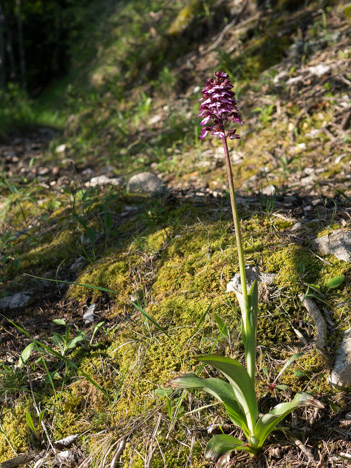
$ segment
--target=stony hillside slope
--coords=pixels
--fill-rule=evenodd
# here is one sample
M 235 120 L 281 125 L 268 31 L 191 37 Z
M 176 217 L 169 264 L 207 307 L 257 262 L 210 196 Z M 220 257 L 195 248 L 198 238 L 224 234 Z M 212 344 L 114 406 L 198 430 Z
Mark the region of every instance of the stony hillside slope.
M 243 359 L 239 308 L 228 284 L 238 271 L 238 266 L 222 150 L 217 139 L 199 140 L 198 100 L 204 81 L 219 69 L 231 75 L 245 124 L 239 129 L 241 139 L 231 144 L 248 271 L 261 274 L 257 385 L 262 412 L 302 391 L 307 391 L 324 402 L 325 410 L 299 410 L 284 422 L 284 430 L 271 436 L 262 455 L 254 462 L 246 455 L 234 455 L 225 466 L 248 467 L 345 466 L 350 457 L 349 426 L 351 403 L 347 387 L 351 383 L 335 358 L 342 339 L 347 351 L 350 322 L 350 226 L 351 200 L 350 7 L 342 2 L 255 2 L 247 0 L 171 2 L 139 0 L 115 4 L 103 2 L 106 14 L 76 45 L 76 63 L 59 107 L 67 118 L 64 131 L 44 127 L 7 135 L 1 143 L 0 217 L 1 318 L 0 331 L 0 462 L 24 454 L 24 466 L 35 466 L 136 467 L 215 467 L 203 454 L 211 433 L 221 432 L 242 436 L 210 397 L 200 392 L 184 396 L 170 390 L 166 383 L 180 373 L 200 369 L 193 356 L 211 351 Z M 277 388 L 269 388 L 286 361 L 296 353 L 304 353 L 280 376 Z M 229 336 L 219 330 L 213 314 L 219 315 L 228 327 Z M 135 177 L 147 171 L 149 182 L 135 185 Z M 330 280 L 343 274 L 345 278 L 336 288 L 330 286 Z M 68 448 L 56 441 L 77 434 Z

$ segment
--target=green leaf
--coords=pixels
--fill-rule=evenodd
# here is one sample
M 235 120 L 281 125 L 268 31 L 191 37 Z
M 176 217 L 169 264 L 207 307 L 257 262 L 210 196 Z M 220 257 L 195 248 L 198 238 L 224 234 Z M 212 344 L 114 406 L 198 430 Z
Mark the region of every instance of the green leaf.
M 26 363 L 30 357 L 33 351 L 37 349 L 35 342 L 31 342 L 22 352 L 19 359 L 19 367 L 20 367 Z
M 233 389 L 236 401 L 238 402 L 246 417 L 248 428 L 252 434 L 258 415 L 258 406 L 254 387 L 254 383 L 243 366 L 237 361 L 227 357 L 216 355 L 201 355 L 194 358 L 204 363 L 211 365 L 222 372 L 229 381 Z
M 235 450 L 239 450 L 246 451 L 253 454 L 254 452 L 248 445 L 244 445 L 240 439 L 224 434 L 220 434 L 213 437 L 208 443 L 205 452 L 205 457 L 210 459 L 214 461 L 218 461 L 218 458 Z
M 228 338 L 229 334 L 228 328 L 221 317 L 220 317 L 215 313 L 214 312 L 214 317 L 217 324 L 219 330 L 221 334 Z
M 72 339 L 67 347 L 67 350 L 72 349 L 74 349 L 77 345 L 78 342 L 83 341 L 84 341 L 84 336 L 80 335 L 78 335 Z
M 67 326 L 66 325 L 66 321 L 63 319 L 54 319 L 53 322 L 54 323 L 57 325 Z
M 36 436 L 37 432 L 35 427 L 31 416 L 29 412 L 27 412 L 26 415 L 26 419 L 28 427 L 29 427 Z
M 46 410 L 47 409 L 45 409 L 41 411 L 39 415 L 39 424 L 41 424 L 43 420 Z
M 294 375 L 300 378 L 305 377 L 306 375 L 306 373 L 302 371 L 296 370 L 298 371 L 294 371 Z
M 345 280 L 345 276 L 343 275 L 338 276 L 334 277 L 327 283 L 327 287 L 330 289 L 338 288 L 344 281 Z
M 258 421 L 255 428 L 255 436 L 259 442 L 256 448 L 261 447 L 270 433 L 274 430 L 276 425 L 289 414 L 294 410 L 299 407 L 306 406 L 313 406 L 317 408 L 324 408 L 324 405 L 310 395 L 306 393 L 298 393 L 291 402 L 282 403 L 273 408 L 270 412 L 262 416 Z
M 245 434 L 249 437 L 249 432 L 245 414 L 242 408 L 238 403 L 232 386 L 223 380 L 216 378 L 212 378 L 204 379 L 199 377 L 192 373 L 188 373 L 174 379 L 168 384 L 175 388 L 190 389 L 197 389 L 205 391 L 216 398 L 224 404 L 229 416 L 233 423 L 242 428 Z
M 156 394 L 163 397 L 167 397 L 172 394 L 172 389 L 167 389 L 159 388 L 155 390 L 155 394 Z

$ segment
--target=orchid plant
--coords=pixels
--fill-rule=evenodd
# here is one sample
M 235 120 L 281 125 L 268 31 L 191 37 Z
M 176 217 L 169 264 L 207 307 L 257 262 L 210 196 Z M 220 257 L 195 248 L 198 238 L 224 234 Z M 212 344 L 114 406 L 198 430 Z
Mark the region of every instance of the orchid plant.
M 304 406 L 313 406 L 317 408 L 323 408 L 322 404 L 307 393 L 297 393 L 292 401 L 279 404 L 273 408 L 270 412 L 259 417 L 258 405 L 255 387 L 256 353 L 258 306 L 258 285 L 256 280 L 249 291 L 247 286 L 244 255 L 234 187 L 232 168 L 228 149 L 227 140 L 240 138 L 235 129 L 229 128 L 232 123 L 242 124 L 232 83 L 227 73 L 217 72 L 207 81 L 202 93 L 200 113 L 203 128 L 200 138 L 205 138 L 209 133 L 222 140 L 227 172 L 231 205 L 235 230 L 242 290 L 236 292 L 242 315 L 242 337 L 245 349 L 245 366 L 232 358 L 216 355 L 201 355 L 194 358 L 205 364 L 211 365 L 222 373 L 229 382 L 216 378 L 201 378 L 192 373 L 185 374 L 172 380 L 170 384 L 173 388 L 190 389 L 198 389 L 207 392 L 224 404 L 229 417 L 233 423 L 241 428 L 248 442 L 226 434 L 216 435 L 210 440 L 206 448 L 206 457 L 216 460 L 236 450 L 246 451 L 252 456 L 256 456 L 270 433 L 275 429 L 279 422 L 295 409 Z

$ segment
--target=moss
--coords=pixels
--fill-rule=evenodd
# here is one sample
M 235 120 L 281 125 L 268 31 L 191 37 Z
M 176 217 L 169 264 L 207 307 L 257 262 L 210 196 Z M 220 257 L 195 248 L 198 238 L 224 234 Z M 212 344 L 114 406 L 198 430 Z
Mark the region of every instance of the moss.
M 295 392 L 304 391 L 308 390 L 314 395 L 324 394 L 330 392 L 330 386 L 327 379 L 329 371 L 329 361 L 324 355 L 314 348 L 301 357 L 285 371 L 281 378 L 281 382 L 287 385 Z
M 41 245 L 28 250 L 28 252 L 21 256 L 21 262 L 20 271 L 25 271 L 37 266 L 44 266 L 47 268 L 57 267 L 62 260 L 69 258 L 74 259 L 77 255 L 77 241 L 78 235 L 74 234 L 63 226 L 58 233 L 54 233 L 49 236 L 38 236 Z
M 53 417 L 55 422 L 54 427 L 55 440 L 58 440 L 74 433 L 82 431 L 82 410 L 84 407 L 85 401 L 82 394 L 78 388 L 77 384 L 67 387 L 62 391 L 57 391 L 55 399 L 49 396 L 44 399 L 49 414 Z
M 276 282 L 282 287 L 288 287 L 290 292 L 300 290 L 302 286 L 301 273 L 301 267 L 304 266 L 306 273 L 304 280 L 306 282 L 315 282 L 320 274 L 321 262 L 306 249 L 295 245 L 289 245 L 288 247 L 281 249 L 275 247 L 273 251 L 262 259 L 268 272 L 275 272 L 278 274 Z
M 102 259 L 93 266 L 87 268 L 85 272 L 78 277 L 76 282 L 110 289 L 116 292 L 115 300 L 124 303 L 129 302 L 129 298 L 133 291 L 131 282 L 132 280 L 132 274 L 129 272 L 132 265 L 140 261 L 140 257 L 136 256 L 129 256 L 129 265 L 124 261 L 116 259 L 110 256 Z M 95 298 L 101 295 L 100 291 L 78 286 L 72 286 L 69 291 L 69 295 L 74 298 L 82 301 L 89 297 L 93 296 Z
M 27 451 L 29 445 L 28 428 L 26 421 L 26 413 L 32 409 L 32 403 L 28 400 L 26 401 L 17 403 L 13 409 L 4 410 L 0 419 L 1 423 L 0 442 L 0 462 L 8 459 L 13 458 L 14 454 L 5 437 L 9 439 L 14 449 L 19 453 Z

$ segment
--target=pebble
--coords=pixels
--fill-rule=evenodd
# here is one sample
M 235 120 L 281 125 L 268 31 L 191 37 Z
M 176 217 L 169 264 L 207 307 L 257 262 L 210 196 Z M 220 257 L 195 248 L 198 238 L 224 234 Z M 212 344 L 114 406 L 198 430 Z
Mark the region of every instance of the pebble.
M 245 269 L 248 289 L 250 289 L 254 281 L 258 278 L 258 282 L 263 284 L 268 285 L 272 284 L 274 280 L 277 275 L 273 273 L 260 273 L 257 267 L 246 266 Z M 226 287 L 226 292 L 233 292 L 237 291 L 242 292 L 241 286 L 240 273 L 236 273 L 232 279 L 228 283 Z
M 93 187 L 107 185 L 113 185 L 118 187 L 122 187 L 125 185 L 125 181 L 123 177 L 114 178 L 110 178 L 104 175 L 94 177 L 89 180 L 85 185 L 85 186 L 89 187 Z
M 96 303 L 94 303 L 90 305 L 83 315 L 83 319 L 85 324 L 89 324 L 94 322 L 94 312 L 96 307 Z
M 4 297 L 0 299 L 0 309 L 14 309 L 21 308 L 27 306 L 31 298 L 31 296 L 27 293 L 20 292 L 22 293 L 17 293 L 13 295 Z
M 145 172 L 132 176 L 128 183 L 128 192 L 133 193 L 147 193 L 153 196 L 158 195 L 165 194 L 166 188 L 162 180 L 154 174 Z
M 325 254 L 334 254 L 337 258 L 346 262 L 351 262 L 351 231 L 343 230 L 337 230 L 330 233 L 329 235 L 317 238 L 313 241 L 313 247 L 319 250 L 320 253 Z

